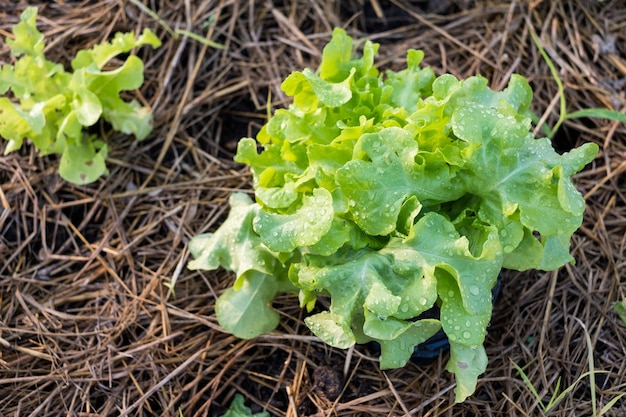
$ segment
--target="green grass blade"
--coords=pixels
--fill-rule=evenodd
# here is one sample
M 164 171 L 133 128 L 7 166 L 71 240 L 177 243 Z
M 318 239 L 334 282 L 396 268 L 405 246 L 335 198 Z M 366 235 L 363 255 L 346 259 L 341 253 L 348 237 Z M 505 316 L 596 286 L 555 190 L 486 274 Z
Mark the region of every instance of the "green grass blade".
M 599 416 L 601 416 L 608 412 L 613 406 L 616 402 L 620 400 L 626 393 L 623 393 L 615 397 L 610 401 L 603 407 L 602 408 L 599 413 Z
M 561 383 L 561 378 L 560 376 L 557 380 L 553 393 L 548 404 L 545 408 L 546 413 L 550 411 L 565 395 L 569 390 L 570 387 L 563 392 L 564 393 L 559 394 L 559 391 Z
M 589 117 L 596 118 L 612 120 L 621 122 L 626 124 L 626 114 L 621 113 L 617 111 L 604 108 L 589 108 L 580 110 L 567 114 L 566 119 L 572 119 Z
M 597 416 L 596 392 L 595 375 L 595 368 L 592 342 L 586 327 L 582 321 L 576 317 L 574 317 L 576 321 L 580 324 L 584 331 L 588 350 L 589 373 L 590 385 L 590 391 L 592 403 L 593 415 Z
M 532 39 L 544 60 L 548 66 L 553 77 L 557 85 L 559 95 L 560 109 L 559 119 L 550 132 L 549 138 L 551 138 L 558 129 L 567 116 L 566 101 L 565 99 L 564 88 L 562 81 L 559 76 L 558 72 L 553 62 L 541 44 L 539 39 L 532 26 L 528 26 Z
M 561 392 L 556 398 L 552 398 L 547 408 L 548 411 L 552 409 L 558 403 L 565 398 L 565 396 L 573 390 L 579 382 L 591 374 L 592 373 L 588 371 L 579 376 L 575 381 Z M 555 393 L 559 391 L 555 390 Z M 595 392 L 594 394 L 593 396 L 595 396 Z M 594 407 L 595 410 L 595 404 Z M 595 416 L 595 411 L 594 414 Z
M 521 367 L 514 363 L 512 364 L 518 372 L 520 376 L 529 390 L 537 400 L 538 404 L 540 405 L 545 415 L 548 410 L 544 405 L 541 397 L 532 383 Z
M 160 24 L 168 33 L 172 37 L 177 40 L 178 36 L 166 22 L 157 15 L 158 14 L 137 0 L 129 0 L 142 11 L 147 14 Z
M 224 49 L 225 47 L 224 45 L 217 43 L 199 35 L 193 32 L 180 29 L 182 30 L 177 30 L 176 33 L 181 35 L 186 36 L 199 42 L 205 45 L 212 47 L 216 49 Z

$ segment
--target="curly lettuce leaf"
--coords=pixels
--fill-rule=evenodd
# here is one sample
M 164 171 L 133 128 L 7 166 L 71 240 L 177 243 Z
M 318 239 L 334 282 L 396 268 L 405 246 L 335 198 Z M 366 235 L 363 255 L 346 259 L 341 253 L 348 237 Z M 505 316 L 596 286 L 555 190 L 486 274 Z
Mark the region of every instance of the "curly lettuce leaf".
M 383 251 L 393 253 L 396 262 L 406 263 L 410 262 L 420 266 L 438 282 L 438 293 L 443 302 L 442 310 L 448 300 L 451 291 L 459 292 L 463 310 L 470 314 L 480 314 L 491 311 L 491 292 L 501 268 L 502 256 L 501 246 L 495 228 L 484 230 L 483 245 L 470 251 L 470 242 L 466 236 L 461 236 L 450 221 L 440 214 L 429 212 L 418 220 L 407 239 L 391 241 Z M 456 287 L 442 291 L 440 285 L 448 280 L 453 281 Z M 449 335 L 458 330 L 452 327 L 447 328 L 444 323 L 444 329 Z M 457 324 L 447 322 L 448 326 Z
M 51 62 L 45 59 L 41 56 L 25 55 L 18 60 L 12 65 L 7 64 L 0 67 L 0 94 L 5 94 L 9 89 L 16 98 L 29 104 L 29 99 L 39 101 L 56 95 L 65 93 L 66 86 L 69 82 L 71 75 L 65 72 L 62 65 Z
M 307 69 L 305 69 L 302 73 L 306 79 L 310 84 L 315 95 L 321 104 L 331 108 L 338 107 L 348 102 L 352 97 L 352 92 L 350 88 L 350 81 L 352 76 L 354 75 L 355 69 L 352 69 L 349 76 L 339 83 L 331 83 L 323 79 L 312 71 Z
M 513 76 L 509 87 L 501 92 L 494 92 L 487 88 L 485 79 L 474 77 L 461 83 L 452 93 L 456 98 L 450 102 L 455 106 L 450 124 L 455 135 L 472 146 L 472 150 L 457 178 L 463 182 L 466 192 L 479 197 L 474 206 L 480 218 L 500 229 L 504 251 L 511 254 L 512 263 L 505 262 L 504 266 L 521 269 L 540 268 L 554 269 L 572 260 L 564 243 L 568 242 L 573 232 L 581 226 L 584 207 L 584 200 L 571 181 L 571 175 L 581 169 L 599 152 L 596 144 L 588 143 L 563 155 L 558 155 L 547 139 L 535 139 L 529 131 L 531 120 L 518 112 L 526 109 L 532 96 L 528 83 L 519 76 Z M 526 231 L 540 233 L 542 247 L 525 242 L 523 249 L 526 253 L 526 263 L 519 262 L 520 253 L 514 253 L 524 237 L 530 237 Z M 528 254 L 532 250 L 539 250 L 543 254 Z
M 466 236 L 461 236 L 452 223 L 439 214 L 431 212 L 423 216 L 415 225 L 408 238 L 401 242 L 392 242 L 384 251 L 391 251 L 397 261 L 410 262 L 421 265 L 437 284 L 437 291 L 440 302 L 440 323 L 450 342 L 452 354 L 446 368 L 457 376 L 457 401 L 462 401 L 474 391 L 478 376 L 484 372 L 487 364 L 486 357 L 473 353 L 477 350 L 484 352 L 483 343 L 487 327 L 491 318 L 492 305 L 491 290 L 496 282 L 502 261 L 502 252 L 496 229 L 477 225 L 472 226 L 479 229 L 474 235 L 482 235 L 481 239 L 475 238 L 483 244 L 470 250 L 470 243 Z
M 305 195 L 302 199 L 302 206 L 292 214 L 275 214 L 260 210 L 254 220 L 254 231 L 260 235 L 263 242 L 272 250 L 278 252 L 292 252 L 295 248 L 315 245 L 330 231 L 333 221 L 332 195 L 325 189 L 319 188 L 314 190 L 312 196 Z
M 327 45 L 323 48 L 323 53 L 322 60 L 319 66 L 319 74 L 322 79 L 333 82 L 337 82 L 346 79 L 354 72 L 359 78 L 378 77 L 378 70 L 374 65 L 374 58 L 378 50 L 379 45 L 375 44 L 370 41 L 365 41 L 363 48 L 363 56 L 356 59 L 353 55 L 353 40 L 343 29 L 335 28 L 332 33 L 331 39 Z
M 8 141 L 4 154 L 8 153 L 21 148 L 24 137 L 30 133 L 33 129 L 37 130 L 40 124 L 41 119 L 38 107 L 32 116 L 14 105 L 7 97 L 0 97 L 0 113 L 3 117 L 0 117 L 0 135 Z
M 395 127 L 388 127 L 377 133 L 365 134 L 361 136 L 354 149 L 355 158 L 337 171 L 336 180 L 343 193 L 349 200 L 350 211 L 356 224 L 370 235 L 388 235 L 396 229 L 397 220 L 404 201 L 413 196 L 421 203 L 432 204 L 456 199 L 463 193 L 460 182 L 454 180 L 454 173 L 445 165 L 438 166 L 433 169 L 424 164 L 417 164 L 416 159 L 419 149 L 418 144 L 408 131 Z
M 93 66 L 98 69 L 102 69 L 106 63 L 116 56 L 121 54 L 130 52 L 134 48 L 144 45 L 149 45 L 156 49 L 161 45 L 161 41 L 149 28 L 145 28 L 140 36 L 135 36 L 133 32 L 123 33 L 119 32 L 115 34 L 114 39 L 109 42 L 103 42 L 88 50 L 83 50 L 79 51 L 71 63 L 72 69 L 77 70 Z
M 446 365 L 446 370 L 454 374 L 456 379 L 455 396 L 455 402 L 459 403 L 465 401 L 465 399 L 474 393 L 477 383 L 477 377 L 486 371 L 488 359 L 485 349 L 483 345 L 470 346 L 450 341 L 450 358 Z
M 14 39 L 7 38 L 6 42 L 14 56 L 18 56 L 23 54 L 34 57 L 43 56 L 43 52 L 45 45 L 43 35 L 36 29 L 37 7 L 27 7 L 20 17 L 20 22 L 13 27 Z
M 77 122 L 84 126 L 92 126 L 99 120 L 102 114 L 103 108 L 101 101 L 97 94 L 89 90 L 88 80 L 84 71 L 80 71 L 74 73 L 70 82 L 70 87 L 75 91 L 73 100 L 74 114 L 75 112 Z
M 358 343 L 373 340 L 384 342 L 385 348 L 382 352 L 381 361 L 386 364 L 396 364 L 397 360 L 392 352 L 405 352 L 432 336 L 440 327 L 426 320 L 422 325 L 412 324 L 409 319 L 432 307 L 436 300 L 436 283 L 430 276 L 424 276 L 423 270 L 417 265 L 394 263 L 392 256 L 367 248 L 356 251 L 349 250 L 340 252 L 331 257 L 312 255 L 305 256 L 305 262 L 294 265 L 295 271 L 292 281 L 305 293 L 324 292 L 331 296 L 331 305 L 329 310 L 306 317 L 305 322 L 311 331 L 331 346 L 346 348 Z M 404 366 L 408 357 L 399 366 Z M 306 295 L 300 299 L 308 300 Z
M 229 332 L 241 338 L 251 338 L 272 330 L 278 325 L 279 315 L 270 307 L 271 302 L 278 292 L 286 292 L 294 290 L 278 258 L 265 246 L 260 237 L 253 231 L 253 221 L 261 208 L 243 193 L 234 193 L 229 200 L 231 211 L 223 224 L 216 232 L 197 235 L 189 242 L 189 250 L 194 259 L 187 266 L 193 270 L 215 270 L 220 266 L 235 273 L 236 279 L 234 286 L 226 290 L 218 299 L 216 305 L 216 315 L 221 325 Z
M 233 271 L 238 277 L 249 271 L 257 271 L 268 275 L 278 268 L 276 256 L 263 244 L 260 236 L 253 231 L 253 221 L 261 209 L 245 193 L 233 193 L 229 199 L 230 211 L 227 218 L 215 233 L 205 233 L 194 236 L 190 241 L 188 246 L 191 254 L 194 259 L 188 263 L 188 268 L 192 270 L 214 270 L 221 267 L 229 271 Z
M 404 366 L 410 359 L 414 352 L 415 347 L 425 342 L 439 331 L 441 324 L 439 320 L 431 319 L 424 319 L 416 321 L 404 321 L 392 319 L 381 320 L 376 317 L 372 317 L 365 321 L 370 328 L 366 329 L 370 334 L 374 333 L 372 329 L 375 325 L 379 325 L 384 334 L 377 334 L 376 339 L 381 346 L 380 365 L 380 369 L 392 369 Z
M 331 346 L 346 348 L 358 342 L 376 339 L 381 345 L 381 368 L 404 366 L 413 348 L 435 334 L 442 325 L 449 338 L 471 346 L 482 345 L 491 314 L 491 291 L 500 269 L 501 261 L 501 248 L 495 232 L 486 237 L 479 254 L 473 254 L 465 237 L 459 235 L 453 224 L 440 215 L 430 212 L 417 222 L 407 239 L 394 239 L 380 251 L 366 250 L 340 252 L 333 256 L 305 256 L 304 263 L 295 265 L 294 284 L 307 293 L 325 292 L 332 298 L 329 310 L 308 317 L 305 321 L 311 331 Z M 441 322 L 428 320 L 408 321 L 432 307 L 438 299 L 442 300 Z
M 264 274 L 257 271 L 249 271 L 237 279 L 238 285 L 229 288 L 218 297 L 215 307 L 216 317 L 225 330 L 242 339 L 249 339 L 268 332 L 276 328 L 279 322 L 279 314 L 271 308 L 271 302 L 287 281 L 283 278 L 282 282 L 273 275 Z
M 345 79 L 350 70 L 346 70 L 347 65 L 349 69 L 349 63 L 352 59 L 353 41 L 345 32 L 340 29 L 334 29 L 331 39 L 327 45 L 323 49 L 323 58 L 319 67 L 319 72 L 322 79 L 328 80 Z
M 407 50 L 407 68 L 397 73 L 390 71 L 386 74 L 388 78 L 386 84 L 392 88 L 392 92 L 389 98 L 389 102 L 395 107 L 403 108 L 409 113 L 416 111 L 418 104 L 422 98 L 432 93 L 432 85 L 435 78 L 434 71 L 428 67 L 422 68 L 420 65 L 424 57 L 423 51 L 411 50 Z
M 141 86 L 144 80 L 143 73 L 143 62 L 137 56 L 130 56 L 121 67 L 110 71 L 105 71 L 82 69 L 74 73 L 75 78 L 84 77 L 86 81 L 82 88 L 77 88 L 77 93 L 89 94 L 100 102 L 103 118 L 111 124 L 115 130 L 128 134 L 133 134 L 138 141 L 146 138 L 152 129 L 152 115 L 148 108 L 142 106 L 135 100 L 126 103 L 120 96 L 121 92 L 135 89 Z

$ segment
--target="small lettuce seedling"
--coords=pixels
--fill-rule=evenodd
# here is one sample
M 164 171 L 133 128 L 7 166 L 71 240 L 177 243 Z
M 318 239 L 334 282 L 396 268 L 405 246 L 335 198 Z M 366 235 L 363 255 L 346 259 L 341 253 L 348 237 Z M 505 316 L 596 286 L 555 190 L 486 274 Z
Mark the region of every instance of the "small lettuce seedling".
M 229 408 L 226 413 L 220 417 L 269 417 L 269 413 L 265 411 L 255 414 L 252 413 L 251 409 L 246 406 L 244 402 L 244 397 L 240 394 L 235 394 L 235 395 Z
M 456 400 L 460 402 L 475 391 L 478 376 L 486 370 L 487 356 L 483 344 L 492 313 L 492 289 L 502 268 L 552 270 L 574 260 L 568 251 L 572 233 L 581 225 L 585 203 L 570 178 L 596 157 L 599 147 L 591 142 L 562 155 L 556 153 L 547 138 L 536 139 L 531 132 L 531 89 L 524 77 L 513 75 L 505 91 L 492 91 L 480 75 L 460 80 L 448 74 L 437 77 L 430 68 L 421 68 L 422 51 L 408 50 L 406 70 L 381 72 L 373 65 L 379 45 L 365 41 L 361 58 L 354 55 L 353 40 L 338 28 L 325 48 L 319 69 L 291 73 L 281 87 L 294 100 L 288 109 L 278 109 L 254 139 L 245 137 L 239 143 L 235 160 L 251 167 L 256 201 L 241 193 L 232 194 L 230 215 L 216 232 L 196 236 L 190 241 L 191 269 L 211 270 L 221 267 L 236 273 L 236 282 L 217 299 L 216 315 L 223 328 L 239 337 L 250 338 L 276 328 L 279 317 L 270 304 L 278 292 L 298 292 L 300 304 L 311 312 L 319 296 L 330 296 L 330 308 L 305 318 L 308 329 L 329 345 L 340 348 L 376 340 L 381 346 L 380 365 L 382 369 L 403 367 L 417 346 L 443 328 L 451 344 L 447 369 L 456 375 Z M 440 319 L 418 317 L 435 305 L 440 309 Z
M 8 94 L 0 99 L 0 136 L 8 141 L 3 153 L 7 154 L 21 148 L 24 138 L 29 139 L 42 155 L 61 154 L 59 171 L 62 178 L 76 184 L 86 184 L 94 181 L 106 172 L 107 144 L 96 136 L 86 133 L 85 128 L 93 125 L 103 117 L 115 130 L 134 135 L 138 141 L 148 136 L 152 127 L 152 116 L 149 109 L 140 105 L 136 100 L 127 103 L 120 96 L 120 92 L 139 88 L 143 82 L 143 62 L 136 56 L 130 55 L 121 67 L 111 70 L 102 70 L 112 58 L 145 44 L 157 47 L 162 43 L 148 28 L 138 37 L 131 33 L 117 33 L 112 41 L 96 45 L 92 49 L 79 51 L 71 63 L 73 72 L 66 72 L 61 64 L 51 62 L 45 58 L 43 36 L 36 27 L 37 8 L 29 7 L 21 14 L 21 20 L 13 29 L 14 38 L 5 39 L 12 55 L 20 58 L 13 64 L 7 64 L 0 67 L 0 95 Z

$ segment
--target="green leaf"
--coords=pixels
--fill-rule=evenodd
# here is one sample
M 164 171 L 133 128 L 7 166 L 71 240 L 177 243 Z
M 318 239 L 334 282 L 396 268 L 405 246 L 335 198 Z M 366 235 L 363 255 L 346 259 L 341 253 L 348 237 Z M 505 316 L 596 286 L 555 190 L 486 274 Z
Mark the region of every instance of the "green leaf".
M 456 382 L 455 393 L 455 402 L 460 403 L 474 393 L 479 375 L 485 372 L 488 362 L 488 358 L 485 350 L 482 344 L 477 346 L 468 346 L 450 341 L 450 358 L 446 366 L 447 370 L 455 375 Z
M 408 238 L 403 241 L 393 240 L 383 252 L 389 251 L 394 254 L 395 261 L 413 262 L 427 272 L 437 284 L 437 292 L 441 301 L 440 314 L 442 326 L 451 344 L 460 345 L 455 356 L 451 357 L 447 369 L 456 374 L 457 382 L 457 400 L 467 394 L 473 392 L 475 381 L 486 365 L 486 357 L 470 355 L 466 347 L 484 351 L 482 345 L 491 316 L 492 307 L 491 290 L 495 284 L 502 263 L 500 246 L 495 229 L 483 240 L 483 246 L 470 251 L 469 242 L 465 236 L 460 236 L 452 223 L 439 214 L 431 212 L 424 215 L 416 224 Z
M 431 212 L 425 214 L 415 225 L 408 238 L 392 240 L 383 251 L 383 253 L 391 252 L 396 262 L 412 262 L 426 270 L 428 274 L 436 278 L 440 286 L 442 282 L 448 282 L 455 288 L 438 288 L 438 292 L 444 303 L 442 309 L 450 297 L 448 292 L 453 289 L 460 297 L 462 308 L 470 314 L 483 314 L 491 311 L 491 292 L 501 268 L 502 252 L 496 232 L 493 228 L 481 247 L 471 251 L 469 247 L 469 240 L 464 236 L 460 236 L 452 223 L 440 214 Z M 451 333 L 458 330 L 449 329 Z
M 261 210 L 257 214 L 254 221 L 254 230 L 260 236 L 264 244 L 272 250 L 278 252 L 289 252 L 299 247 L 310 246 L 319 242 L 332 226 L 333 218 L 332 196 L 328 191 L 323 189 L 315 189 L 312 195 L 305 195 L 302 199 L 302 206 L 292 214 L 278 214 L 270 213 Z
M 440 321 L 433 319 L 426 319 L 410 322 L 389 318 L 391 319 L 382 320 L 370 313 L 366 312 L 366 319 L 364 327 L 364 333 L 376 339 L 381 346 L 380 365 L 380 369 L 391 369 L 405 366 L 413 354 L 416 346 L 424 342 L 437 333 L 441 327 Z
M 325 80 L 334 80 L 338 79 L 342 80 L 346 79 L 349 72 L 346 68 L 346 64 L 351 60 L 353 47 L 352 44 L 352 38 L 348 36 L 344 30 L 336 27 L 333 31 L 331 40 L 323 49 L 323 54 L 321 63 L 319 69 L 320 77 Z
M 438 280 L 438 292 L 442 301 L 440 314 L 443 328 L 450 341 L 469 346 L 482 345 L 486 334 L 486 329 L 491 319 L 492 307 L 491 289 L 493 284 L 481 287 L 476 284 L 470 284 L 469 289 L 478 287 L 480 292 L 476 294 L 477 299 L 469 300 L 467 295 L 461 292 L 457 281 L 446 276 L 440 276 Z M 468 304 L 473 304 L 471 311 L 467 308 Z M 470 289 L 468 293 L 474 295 L 473 293 Z
M 63 152 L 65 149 L 67 140 L 68 141 L 77 143 L 83 140 L 83 127 L 78 120 L 76 113 L 74 110 L 68 112 L 60 122 L 56 134 L 56 143 L 54 145 L 58 152 Z
M 22 111 L 18 108 L 6 97 L 0 97 L 0 136 L 10 141 L 4 152 L 5 155 L 13 151 L 21 148 L 23 138 L 30 132 L 31 128 Z
M 293 205 L 299 199 L 299 194 L 297 191 L 297 184 L 293 182 L 289 182 L 281 187 L 266 187 L 258 186 L 255 190 L 255 196 L 257 200 L 262 206 L 274 209 L 286 209 Z
M 79 69 L 74 73 L 74 77 L 79 79 L 84 77 L 85 83 L 95 98 L 101 103 L 103 116 L 106 121 L 110 122 L 115 130 L 128 134 L 133 134 L 138 141 L 146 138 L 152 129 L 152 117 L 149 109 L 140 106 L 136 101 L 126 102 L 121 99 L 120 92 L 138 88 L 143 82 L 143 63 L 137 56 L 130 56 L 122 66 L 114 70 L 106 71 Z
M 91 49 L 79 51 L 74 59 L 71 63 L 72 69 L 77 70 L 93 66 L 98 69 L 102 69 L 106 63 L 119 54 L 130 52 L 133 48 L 144 45 L 149 45 L 155 48 L 161 46 L 161 42 L 155 34 L 149 29 L 145 28 L 141 35 L 137 38 L 132 32 L 124 33 L 117 32 L 112 41 L 98 44 Z
M 617 302 L 614 306 L 614 310 L 618 315 L 619 317 L 624 323 L 626 326 L 626 298 L 621 301 L 622 302 Z
M 92 126 L 99 120 L 102 114 L 103 107 L 98 95 L 89 90 L 85 79 L 85 75 L 84 71 L 78 71 L 73 74 L 72 81 L 70 82 L 70 86 L 74 91 L 74 99 L 72 104 L 74 108 L 77 119 L 80 124 L 84 126 Z
M 264 203 L 266 199 L 269 207 L 276 208 L 284 206 L 285 200 L 291 192 L 295 192 L 296 188 L 295 184 L 287 186 L 289 179 L 302 175 L 302 168 L 299 166 L 300 158 L 285 157 L 286 155 L 285 150 L 278 146 L 267 145 L 260 155 L 257 151 L 257 144 L 255 140 L 250 138 L 244 138 L 239 141 L 237 153 L 234 159 L 236 162 L 249 164 L 254 178 L 255 188 L 269 188 L 280 187 L 284 189 L 283 193 L 278 193 L 277 190 L 268 190 L 266 194 L 261 189 L 260 203 Z
M 337 347 L 346 348 L 355 343 L 362 326 L 366 299 L 370 300 L 369 308 L 375 308 L 373 300 L 383 288 L 394 295 L 401 293 L 403 288 L 412 284 L 414 280 L 406 280 L 394 273 L 391 269 L 390 258 L 368 249 L 363 249 L 358 251 L 347 250 L 330 257 L 307 255 L 304 263 L 295 265 L 297 279 L 295 284 L 304 291 L 315 292 L 323 291 L 331 296 L 332 302 L 330 311 L 319 313 L 308 318 L 306 322 L 311 331 L 327 343 Z M 396 306 L 395 311 L 401 307 L 400 301 Z M 387 310 L 390 315 L 395 312 Z
M 312 332 L 327 344 L 334 347 L 344 349 L 348 348 L 356 343 L 356 339 L 353 333 L 345 323 L 338 322 L 338 320 L 329 311 L 325 311 L 305 318 L 305 323 Z
M 281 90 L 289 96 L 294 97 L 293 106 L 298 108 L 305 112 L 309 112 L 313 111 L 318 107 L 319 101 L 311 83 L 306 78 L 302 72 L 293 72 L 285 79 L 281 85 Z M 275 118 L 281 114 L 277 111 L 273 118 Z M 292 134 L 287 136 L 289 136 L 293 138 Z
M 103 114 L 104 119 L 110 123 L 115 130 L 126 134 L 130 134 L 134 135 L 137 141 L 143 140 L 149 135 L 152 130 L 153 124 L 153 118 L 151 110 L 149 108 L 141 106 L 138 102 L 133 100 L 129 103 L 113 98 L 109 101 L 105 97 L 103 103 L 105 106 Z
M 547 271 L 555 270 L 567 263 L 573 263 L 574 259 L 571 255 L 569 251 L 571 235 L 567 234 L 562 235 L 552 236 L 547 236 L 541 239 L 542 244 L 544 247 L 544 252 L 540 263 L 534 267 Z
M 305 321 L 313 333 L 332 346 L 346 348 L 357 342 L 371 340 L 386 341 L 384 352 L 406 351 L 430 337 L 440 327 L 429 322 L 417 325 L 408 320 L 413 318 L 432 307 L 437 298 L 435 278 L 411 259 L 403 260 L 399 251 L 375 251 L 365 248 L 357 251 L 344 250 L 331 257 L 307 255 L 304 263 L 295 265 L 296 285 L 306 292 L 323 292 L 329 294 L 332 300 L 330 310 L 309 317 Z M 390 366 L 397 363 L 391 352 L 389 357 L 382 353 L 381 362 Z
M 68 142 L 61 156 L 59 167 L 60 176 L 67 181 L 72 183 L 81 185 L 90 183 L 95 181 L 101 176 L 107 172 L 105 161 L 107 156 L 108 149 L 105 143 L 101 141 L 95 140 L 91 137 L 86 136 L 75 142 Z
M 251 410 L 245 405 L 244 401 L 244 397 L 240 394 L 235 394 L 235 395 L 228 410 L 222 417 L 270 417 L 270 414 L 266 411 L 260 412 L 262 413 L 252 414 Z
M 523 237 L 520 241 L 515 240 L 515 248 L 509 253 L 506 249 L 511 249 L 512 247 L 503 242 L 505 248 L 505 256 L 503 262 L 503 267 L 509 269 L 523 271 L 534 268 L 541 264 L 544 257 L 551 257 L 551 255 L 544 253 L 544 248 L 542 244 L 532 233 L 528 228 L 524 228 L 523 233 Z M 558 259 L 550 263 L 554 265 L 559 264 L 563 259 Z M 502 236 L 502 231 L 507 229 L 503 229 L 500 233 Z M 506 237 L 501 239 L 502 240 L 506 239 Z
M 316 243 L 308 248 L 312 253 L 326 256 L 330 256 L 334 254 L 347 243 L 352 248 L 358 249 L 367 245 L 365 239 L 360 230 L 351 222 L 335 217 L 332 222 L 330 230 Z
M 14 56 L 25 55 L 36 57 L 43 56 L 44 42 L 43 36 L 36 27 L 37 7 L 27 7 L 22 14 L 20 18 L 20 22 L 13 27 L 13 32 L 15 39 L 7 38 L 6 42 Z
M 581 225 L 584 206 L 583 198 L 573 185 L 570 176 L 594 158 L 598 150 L 597 145 L 589 143 L 563 155 L 557 154 L 547 139 L 534 139 L 529 132 L 530 121 L 516 112 L 524 109 L 528 100 L 523 86 L 516 87 L 523 81 L 518 82 L 503 93 L 490 93 L 481 91 L 487 89 L 482 82 L 466 83 L 453 94 L 459 94 L 464 90 L 470 90 L 455 100 L 457 106 L 452 117 L 452 124 L 455 135 L 471 144 L 477 144 L 458 175 L 469 192 L 481 198 L 476 207 L 481 219 L 502 229 L 512 221 L 519 221 L 526 229 L 539 232 L 542 237 L 553 236 L 562 236 L 565 241 Z M 508 249 L 505 243 L 505 252 L 512 252 L 514 246 Z M 550 262 L 551 267 L 558 265 Z
M 449 201 L 459 197 L 461 190 L 458 181 L 453 181 L 454 174 L 443 164 L 431 170 L 426 165 L 418 165 L 415 161 L 418 151 L 418 144 L 408 132 L 400 128 L 390 127 L 377 132 L 362 135 L 355 147 L 354 154 L 360 157 L 347 163 L 337 171 L 337 183 L 348 200 L 349 209 L 356 224 L 370 235 L 388 235 L 395 229 L 401 209 L 406 199 L 414 196 L 422 204 L 433 204 L 444 201 Z
M 28 56 L 24 56 L 17 61 L 14 65 L 3 65 L 0 70 L 0 93 L 3 94 L 10 89 L 13 93 L 15 97 L 26 102 L 30 100 L 45 100 L 56 95 L 63 94 L 67 94 L 68 85 L 71 75 L 64 71 L 62 65 L 51 62 L 44 59 Z
M 216 314 L 221 325 L 229 332 L 241 338 L 251 338 L 274 329 L 278 323 L 278 314 L 268 306 L 278 292 L 293 291 L 293 287 L 286 277 L 286 272 L 281 268 L 279 260 L 265 246 L 253 230 L 252 222 L 259 210 L 259 206 L 243 193 L 234 193 L 229 200 L 231 209 L 227 219 L 215 233 L 208 233 L 195 236 L 189 243 L 189 250 L 194 259 L 187 264 L 190 269 L 212 270 L 222 267 L 235 273 L 237 277 L 234 287 L 226 290 L 218 299 L 216 305 Z
M 410 113 L 415 112 L 421 99 L 426 96 L 432 94 L 432 85 L 435 78 L 434 71 L 430 68 L 420 68 L 420 64 L 423 59 L 424 55 L 423 51 L 411 50 L 407 50 L 407 68 L 397 73 L 390 71 L 387 73 L 388 79 L 386 84 L 393 87 L 393 91 L 388 100 L 395 106 L 404 108 Z
M 250 270 L 238 278 L 236 287 L 229 288 L 216 300 L 215 312 L 219 322 L 225 330 L 242 339 L 249 339 L 272 330 L 279 324 L 279 315 L 270 306 L 272 301 L 283 285 L 279 282 L 277 277 L 259 272 L 255 270 Z
M 253 220 L 259 211 L 259 206 L 252 201 L 245 193 L 233 193 L 229 199 L 230 209 L 228 217 L 215 233 L 206 233 L 195 236 L 189 241 L 189 250 L 194 259 L 188 263 L 188 268 L 194 270 L 214 270 L 221 266 L 230 271 L 234 271 L 237 277 L 249 271 L 256 271 L 271 275 L 277 267 L 277 259 L 266 247 L 259 236 L 253 231 Z
M 405 200 L 401 208 L 398 216 L 398 220 L 397 224 L 396 231 L 401 235 L 407 236 L 411 231 L 418 217 L 421 212 L 423 207 L 414 195 Z
M 365 312 L 372 314 L 383 320 L 393 315 L 397 312 L 402 301 L 401 297 L 392 293 L 382 282 L 374 281 L 371 286 L 371 288 L 364 301 Z
M 595 118 L 606 119 L 626 123 L 626 114 L 621 113 L 616 111 L 605 108 L 587 108 L 589 109 L 584 109 L 573 112 L 567 114 L 566 119 L 587 118 Z
M 350 87 L 350 82 L 355 70 L 353 69 L 348 77 L 344 80 L 338 83 L 331 83 L 324 80 L 309 69 L 305 69 L 302 73 L 311 86 L 315 95 L 322 104 L 332 108 L 340 106 L 349 101 L 352 97 L 352 93 Z

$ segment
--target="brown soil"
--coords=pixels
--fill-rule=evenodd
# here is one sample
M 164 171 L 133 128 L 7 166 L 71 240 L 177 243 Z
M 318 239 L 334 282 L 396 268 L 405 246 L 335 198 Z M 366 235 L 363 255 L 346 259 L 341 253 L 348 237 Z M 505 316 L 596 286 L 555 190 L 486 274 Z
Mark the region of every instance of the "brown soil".
M 71 186 L 56 175 L 57 157 L 40 157 L 30 144 L 0 160 L 0 416 L 219 416 L 227 408 L 235 393 L 241 393 L 254 411 L 267 410 L 274 416 L 542 416 L 538 401 L 513 366 L 520 365 L 546 402 L 556 389 L 576 384 L 548 414 L 552 416 L 590 416 L 626 390 L 626 326 L 613 311 L 614 303 L 626 297 L 626 125 L 606 120 L 582 119 L 565 122 L 553 140 L 559 151 L 590 141 L 600 144 L 602 154 L 575 179 L 588 204 L 583 226 L 573 239 L 572 251 L 577 263 L 553 272 L 504 272 L 503 286 L 486 343 L 490 362 L 475 394 L 463 404 L 453 404 L 453 377 L 444 370 L 446 355 L 431 364 L 381 372 L 374 353 L 362 345 L 349 352 L 329 348 L 309 333 L 294 296 L 282 296 L 275 304 L 283 319 L 272 335 L 241 341 L 221 331 L 214 316 L 215 298 L 233 282 L 227 272 L 191 272 L 184 267 L 190 258 L 185 245 L 193 235 L 215 229 L 227 214 L 227 198 L 232 191 L 252 189 L 247 170 L 231 161 L 238 138 L 254 135 L 265 121 L 269 99 L 273 110 L 288 104 L 279 84 L 293 70 L 316 66 L 333 26 L 344 26 L 354 37 L 366 37 L 381 44 L 379 62 L 385 68 L 402 67 L 406 48 L 424 49 L 427 63 L 439 74 L 447 71 L 461 78 L 478 72 L 488 78 L 492 87 L 500 90 L 514 71 L 529 79 L 535 91 L 534 110 L 552 127 L 559 113 L 557 85 L 529 35 L 533 27 L 560 73 L 570 111 L 591 107 L 626 108 L 626 2 L 615 0 L 507 1 L 303 0 L 266 1 L 222 0 L 139 0 L 173 28 L 188 30 L 226 46 L 218 50 L 186 37 L 172 38 L 161 25 L 130 0 L 74 1 L 28 1 L 40 6 L 39 27 L 46 35 L 48 57 L 68 65 L 75 52 L 109 38 L 116 32 L 152 28 L 164 42 L 160 49 L 141 48 L 137 53 L 146 63 L 144 87 L 132 94 L 155 110 L 154 133 L 142 143 L 100 127 L 110 144 L 109 176 L 89 186 Z M 7 36 L 27 2 L 0 0 L 0 35 Z M 605 415 L 626 416 L 626 398 L 617 400 Z M 0 42 L 0 64 L 11 61 L 5 41 Z M 596 370 L 594 389 L 588 376 L 591 356 Z

